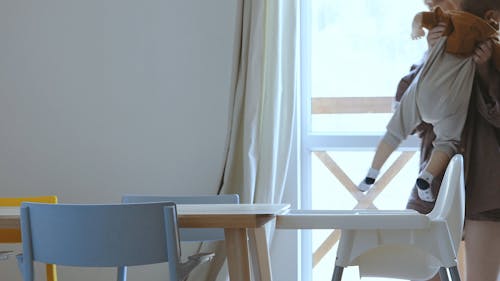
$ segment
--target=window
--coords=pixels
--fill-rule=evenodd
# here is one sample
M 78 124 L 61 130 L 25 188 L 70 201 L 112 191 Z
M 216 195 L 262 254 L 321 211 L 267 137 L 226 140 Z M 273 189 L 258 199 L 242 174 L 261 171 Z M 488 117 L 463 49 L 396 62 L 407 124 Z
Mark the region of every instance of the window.
M 301 55 L 302 59 L 301 140 L 302 184 L 301 209 L 348 209 L 359 208 L 404 209 L 413 183 L 418 171 L 418 140 L 411 136 L 391 157 L 382 169 L 379 183 L 375 189 L 365 194 L 357 192 L 355 185 L 363 178 L 370 164 L 376 146 L 392 113 L 392 105 L 397 84 L 402 76 L 407 73 L 411 65 L 419 61 L 427 46 L 426 39 L 413 41 L 410 37 L 412 17 L 418 12 L 426 9 L 422 1 L 380 0 L 301 0 Z M 302 280 L 322 281 L 332 275 L 339 232 L 335 230 L 314 230 L 304 232 L 303 253 L 304 263 Z M 344 271 L 344 280 L 358 280 L 357 272 L 352 268 Z

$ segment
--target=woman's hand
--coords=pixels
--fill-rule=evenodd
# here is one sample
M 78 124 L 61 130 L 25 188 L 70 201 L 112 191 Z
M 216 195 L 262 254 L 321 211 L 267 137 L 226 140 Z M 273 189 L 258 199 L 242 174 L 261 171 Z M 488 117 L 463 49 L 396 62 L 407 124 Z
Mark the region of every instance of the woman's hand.
M 493 44 L 491 40 L 486 40 L 488 41 L 483 42 L 477 46 L 472 57 L 473 61 L 476 63 L 479 80 L 479 85 L 488 93 L 493 93 L 499 90 L 495 89 L 491 92 L 492 89 L 487 90 L 491 85 L 490 81 L 494 78 L 498 80 L 498 77 L 495 78 L 493 73 L 490 74 L 491 71 L 496 71 L 491 69 L 490 65 L 490 61 L 492 56 L 493 50 Z M 498 95 L 497 92 L 494 96 Z
M 473 55 L 473 59 L 475 63 L 479 66 L 486 65 L 492 56 L 493 49 L 491 40 L 487 40 L 479 45 L 475 50 Z
M 446 28 L 446 24 L 444 23 L 439 23 L 438 25 L 433 28 L 429 30 L 427 37 L 428 47 L 431 48 L 435 45 L 442 36 Z
M 474 53 L 472 57 L 477 66 L 477 70 L 482 81 L 488 81 L 489 79 L 489 62 L 492 56 L 493 50 L 492 44 L 491 40 L 488 40 L 478 45 L 474 51 Z

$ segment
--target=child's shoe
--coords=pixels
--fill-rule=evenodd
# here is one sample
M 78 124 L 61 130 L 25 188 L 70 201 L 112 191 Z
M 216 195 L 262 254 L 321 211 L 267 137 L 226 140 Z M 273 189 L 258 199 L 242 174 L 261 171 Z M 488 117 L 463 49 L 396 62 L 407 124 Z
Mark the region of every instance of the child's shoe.
M 379 170 L 378 170 L 371 168 L 368 171 L 367 175 L 365 178 L 357 187 L 360 191 L 365 192 L 370 189 L 373 185 L 379 173 Z
M 418 193 L 419 198 L 424 201 L 429 202 L 434 202 L 435 198 L 432 192 L 431 183 L 422 178 L 418 178 L 416 182 L 416 185 Z
M 360 191 L 365 192 L 370 189 L 375 181 L 375 179 L 374 178 L 366 177 L 357 187 Z

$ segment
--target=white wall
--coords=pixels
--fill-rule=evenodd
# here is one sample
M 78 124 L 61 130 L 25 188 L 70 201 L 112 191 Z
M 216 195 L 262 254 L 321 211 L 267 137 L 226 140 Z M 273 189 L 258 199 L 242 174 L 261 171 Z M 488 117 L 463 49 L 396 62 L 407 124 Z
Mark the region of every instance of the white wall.
M 118 202 L 122 193 L 214 194 L 217 188 L 224 158 L 236 29 L 237 2 L 222 0 L 20 0 L 0 0 L 0 196 L 58 195 L 61 202 Z M 113 272 L 96 270 L 94 277 L 80 274 L 78 270 L 60 268 L 60 280 L 112 280 Z M 20 280 L 15 262 L 0 262 L 1 281 Z M 165 280 L 164 276 L 149 275 L 132 278 L 138 280 Z

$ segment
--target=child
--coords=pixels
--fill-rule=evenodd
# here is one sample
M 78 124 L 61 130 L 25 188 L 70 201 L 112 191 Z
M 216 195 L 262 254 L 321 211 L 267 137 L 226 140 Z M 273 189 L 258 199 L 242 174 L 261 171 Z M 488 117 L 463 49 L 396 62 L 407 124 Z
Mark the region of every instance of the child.
M 433 125 L 436 138 L 429 162 L 417 178 L 416 185 L 419 197 L 424 201 L 431 202 L 435 200 L 430 187 L 434 177 L 444 171 L 452 155 L 456 153 L 461 133 L 466 117 L 475 71 L 475 64 L 471 56 L 475 49 L 477 44 L 487 40 L 492 40 L 494 44 L 493 58 L 496 68 L 500 70 L 500 45 L 498 41 L 498 22 L 500 18 L 500 0 L 486 0 L 482 1 L 484 5 L 479 5 L 472 0 L 465 0 L 463 7 L 466 12 L 454 11 L 445 12 L 438 7 L 432 12 L 423 12 L 416 15 L 413 22 L 412 38 L 418 38 L 424 35 L 422 27 L 430 29 L 438 24 L 443 24 L 447 26 L 444 36 L 430 51 L 422 67 L 404 95 L 399 106 L 387 126 L 387 131 L 378 146 L 371 166 L 366 177 L 358 186 L 359 190 L 366 191 L 373 185 L 380 169 L 390 155 L 409 134 L 423 121 Z M 475 9 L 466 9 L 472 5 Z

